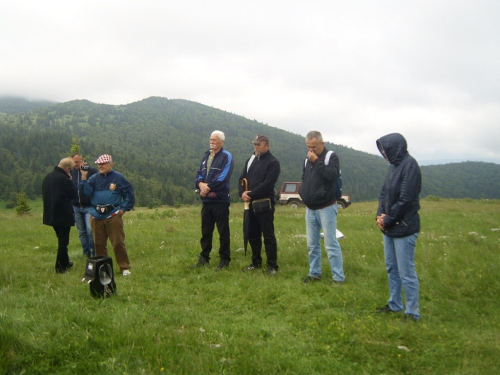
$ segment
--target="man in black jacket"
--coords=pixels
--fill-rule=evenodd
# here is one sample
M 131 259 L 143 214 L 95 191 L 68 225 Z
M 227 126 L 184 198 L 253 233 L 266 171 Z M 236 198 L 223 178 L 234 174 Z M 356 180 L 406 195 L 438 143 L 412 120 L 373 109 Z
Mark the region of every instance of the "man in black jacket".
M 90 218 L 91 218 L 90 211 L 91 202 L 89 197 L 79 193 L 78 191 L 77 197 L 72 201 L 76 225 L 79 234 L 79 238 L 83 249 L 83 255 L 89 258 L 94 257 L 95 253 L 93 234 L 91 227 Z M 79 153 L 75 153 L 71 155 L 71 157 L 75 164 L 71 170 L 72 182 L 77 190 L 78 185 L 82 180 L 82 175 L 81 168 L 84 167 L 88 172 L 87 179 L 94 174 L 99 173 L 97 169 L 89 166 L 83 161 L 82 157 Z
M 58 166 L 54 167 L 54 171 L 50 173 L 44 178 L 42 186 L 43 206 L 43 224 L 52 226 L 58 239 L 58 250 L 55 268 L 56 273 L 64 273 L 73 266 L 73 262 L 69 262 L 68 248 L 71 226 L 74 226 L 74 219 L 72 207 L 72 199 L 76 197 L 77 193 L 76 189 L 71 181 L 70 169 L 75 165 L 71 158 L 65 158 L 60 161 Z
M 419 307 L 419 282 L 414 261 L 416 243 L 420 229 L 420 220 L 418 212 L 420 208 L 419 199 L 421 188 L 421 174 L 419 165 L 413 157 L 407 152 L 407 142 L 401 134 L 393 133 L 382 137 L 377 140 L 377 146 L 382 155 L 390 164 L 379 199 L 376 221 L 378 226 L 384 234 L 384 249 L 390 296 L 386 305 L 376 310 L 380 313 L 398 312 L 403 310 L 402 289 L 404 288 L 406 300 L 405 319 L 420 320 Z
M 342 284 L 345 280 L 343 269 L 343 260 L 341 248 L 336 236 L 337 217 L 338 211 L 336 193 L 336 184 L 340 170 L 338 157 L 334 152 L 330 152 L 325 148 L 321 133 L 317 131 L 310 131 L 306 137 L 306 144 L 308 152 L 303 171 L 302 183 L 299 190 L 299 194 L 306 205 L 306 229 L 310 268 L 308 277 L 303 280 L 304 282 L 317 281 L 321 280 L 321 251 L 320 232 L 323 228 L 324 238 L 324 243 L 333 276 L 333 282 Z
M 280 163 L 269 150 L 270 148 L 268 136 L 263 135 L 257 135 L 253 141 L 255 152 L 246 162 L 242 173 L 239 179 L 239 194 L 243 201 L 250 203 L 249 216 L 249 240 L 252 250 L 252 263 L 244 269 L 248 271 L 261 268 L 262 264 L 261 250 L 262 248 L 262 241 L 261 237 L 263 236 L 267 259 L 267 275 L 271 276 L 275 274 L 278 268 L 277 261 L 277 243 L 274 231 L 275 193 L 274 187 L 280 173 Z M 263 211 L 256 213 L 254 209 L 254 201 L 265 199 Z M 245 177 L 248 182 L 248 190 L 245 190 L 242 181 Z

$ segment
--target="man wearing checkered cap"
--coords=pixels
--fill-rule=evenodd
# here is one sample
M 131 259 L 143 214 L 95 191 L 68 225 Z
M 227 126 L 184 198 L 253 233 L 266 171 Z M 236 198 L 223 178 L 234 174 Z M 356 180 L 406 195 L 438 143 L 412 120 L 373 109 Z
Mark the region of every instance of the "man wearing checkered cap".
M 91 225 L 94 236 L 95 251 L 97 256 L 108 256 L 107 249 L 107 243 L 108 237 L 112 245 L 116 260 L 124 277 L 130 275 L 130 264 L 125 244 L 125 236 L 122 217 L 126 212 L 131 210 L 135 203 L 135 197 L 133 189 L 128 180 L 121 174 L 112 170 L 113 162 L 111 155 L 107 154 L 102 154 L 95 162 L 98 166 L 99 173 L 92 175 L 87 181 L 87 171 L 82 171 L 82 180 L 78 187 L 79 191 L 84 194 L 91 197 L 91 206 L 90 210 L 91 218 Z

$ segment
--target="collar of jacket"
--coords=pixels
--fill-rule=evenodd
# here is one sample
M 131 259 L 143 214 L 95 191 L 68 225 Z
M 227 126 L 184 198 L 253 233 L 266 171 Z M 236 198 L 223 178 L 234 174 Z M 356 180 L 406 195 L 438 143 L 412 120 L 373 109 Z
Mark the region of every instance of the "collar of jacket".
M 270 150 L 267 151 L 259 157 L 255 155 L 255 152 L 254 154 L 257 159 L 261 159 L 266 157 L 270 155 L 270 153 L 271 155 Z
M 55 166 L 54 169 L 54 171 L 65 174 L 69 179 L 70 177 L 66 171 L 63 171 L 65 170 L 57 166 Z

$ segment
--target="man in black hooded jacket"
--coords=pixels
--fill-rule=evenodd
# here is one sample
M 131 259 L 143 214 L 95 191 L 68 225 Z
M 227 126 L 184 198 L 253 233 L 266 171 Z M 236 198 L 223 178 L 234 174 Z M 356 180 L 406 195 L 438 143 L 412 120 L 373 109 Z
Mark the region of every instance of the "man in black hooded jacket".
M 376 221 L 378 226 L 384 234 L 384 247 L 385 259 L 388 277 L 390 297 L 386 306 L 378 309 L 380 313 L 396 312 L 403 311 L 402 292 L 403 286 L 406 299 L 405 319 L 419 320 L 419 283 L 414 261 L 414 256 L 416 243 L 420 229 L 420 220 L 418 212 L 420 208 L 419 199 L 421 188 L 421 174 L 419 166 L 415 159 L 408 153 L 406 140 L 401 134 L 393 133 L 382 137 L 377 140 L 377 146 L 382 155 L 390 164 L 379 199 Z

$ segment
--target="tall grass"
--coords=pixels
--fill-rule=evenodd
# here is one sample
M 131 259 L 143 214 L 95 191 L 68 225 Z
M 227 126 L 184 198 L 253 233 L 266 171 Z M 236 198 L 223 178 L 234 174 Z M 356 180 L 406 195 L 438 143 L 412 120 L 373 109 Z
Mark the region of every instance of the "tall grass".
M 332 283 L 326 255 L 323 255 L 323 281 L 311 284 L 300 282 L 308 273 L 304 211 L 278 206 L 275 220 L 280 271 L 273 277 L 266 277 L 265 270 L 245 273 L 241 271 L 252 260 L 242 252 L 242 204 L 231 205 L 232 262 L 228 271 L 213 272 L 218 263 L 217 245 L 209 267 L 193 270 L 188 267 L 198 261 L 200 233 L 200 207 L 161 208 L 157 210 L 138 209 L 125 215 L 126 239 L 132 266 L 130 277 L 116 276 L 117 295 L 107 299 L 91 298 L 88 285 L 81 281 L 85 265 L 76 229 L 71 232 L 70 258 L 76 264 L 68 274 L 55 275 L 56 238 L 52 228 L 42 225 L 40 202 L 31 202 L 32 215 L 18 218 L 13 210 L 0 209 L 0 373 L 15 374 L 400 374 L 495 374 L 499 372 L 500 342 L 499 286 L 500 246 L 500 201 L 446 200 L 422 200 L 422 230 L 417 244 L 416 263 L 421 285 L 421 322 L 404 323 L 401 314 L 377 315 L 374 308 L 385 304 L 388 296 L 382 237 L 375 224 L 376 203 L 356 203 L 339 213 L 339 228 L 346 237 L 341 240 L 347 282 L 342 285 Z

